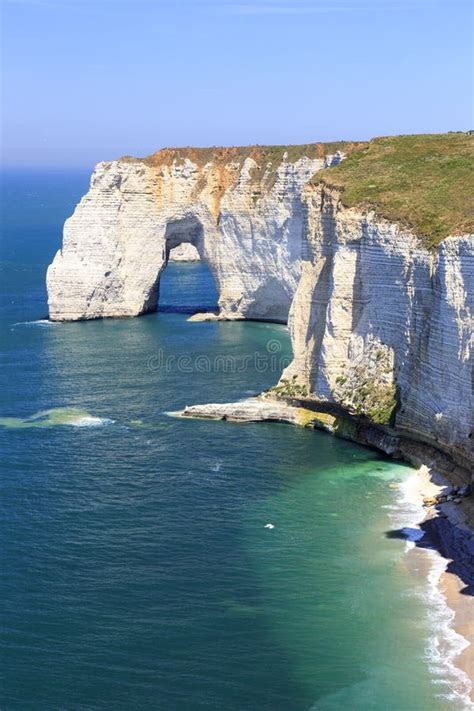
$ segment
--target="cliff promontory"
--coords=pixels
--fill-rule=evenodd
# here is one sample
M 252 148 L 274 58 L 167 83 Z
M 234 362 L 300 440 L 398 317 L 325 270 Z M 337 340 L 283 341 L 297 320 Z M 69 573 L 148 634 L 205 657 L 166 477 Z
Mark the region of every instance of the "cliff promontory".
M 214 276 L 219 296 L 219 318 L 289 321 L 294 358 L 273 394 L 280 398 L 294 398 L 340 409 L 379 428 L 385 427 L 443 452 L 463 468 L 472 465 L 473 409 L 474 213 L 472 200 L 473 156 L 471 135 L 457 133 L 433 136 L 406 136 L 377 139 L 368 143 L 313 144 L 308 146 L 162 150 L 146 159 L 125 158 L 96 166 L 89 190 L 65 225 L 63 244 L 47 273 L 50 318 L 57 321 L 138 315 L 157 309 L 160 276 L 172 249 L 185 242 L 193 245 Z

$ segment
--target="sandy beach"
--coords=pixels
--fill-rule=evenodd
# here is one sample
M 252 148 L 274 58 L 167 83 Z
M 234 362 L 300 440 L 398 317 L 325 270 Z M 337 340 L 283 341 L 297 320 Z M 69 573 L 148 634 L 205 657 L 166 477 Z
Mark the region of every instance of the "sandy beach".
M 466 639 L 468 645 L 454 660 L 455 664 L 468 676 L 471 681 L 471 689 L 470 698 L 474 705 L 474 684 L 472 684 L 474 677 L 474 598 L 470 595 L 463 594 L 461 590 L 465 587 L 463 583 L 456 575 L 446 572 L 441 575 L 439 586 L 441 591 L 445 597 L 449 607 L 454 613 L 453 627 L 456 632 Z
M 419 524 L 425 535 L 418 541 L 413 549 L 412 568 L 431 576 L 432 580 L 443 597 L 447 606 L 453 613 L 448 625 L 455 634 L 440 644 L 439 652 L 441 656 L 445 655 L 446 661 L 460 671 L 460 687 L 465 687 L 468 679 L 470 683 L 469 697 L 474 708 L 474 600 L 472 588 L 474 577 L 474 559 L 471 554 L 474 541 L 468 522 L 470 501 L 467 500 L 460 505 L 449 503 L 423 509 L 426 517 Z M 407 500 L 422 502 L 425 497 L 435 497 L 443 492 L 450 484 L 437 475 L 433 475 L 425 465 L 417 471 L 417 477 L 411 479 L 405 493 Z

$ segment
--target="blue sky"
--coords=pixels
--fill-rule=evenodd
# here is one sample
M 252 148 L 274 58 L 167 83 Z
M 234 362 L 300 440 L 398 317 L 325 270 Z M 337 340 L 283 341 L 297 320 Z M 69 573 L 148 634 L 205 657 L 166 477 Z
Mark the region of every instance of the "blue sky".
M 2 0 L 2 158 L 5 165 L 86 166 L 125 154 L 146 155 L 163 146 L 188 145 L 236 145 L 258 143 L 297 143 L 341 139 L 363 139 L 378 135 L 472 129 L 473 125 L 472 48 L 472 0 Z

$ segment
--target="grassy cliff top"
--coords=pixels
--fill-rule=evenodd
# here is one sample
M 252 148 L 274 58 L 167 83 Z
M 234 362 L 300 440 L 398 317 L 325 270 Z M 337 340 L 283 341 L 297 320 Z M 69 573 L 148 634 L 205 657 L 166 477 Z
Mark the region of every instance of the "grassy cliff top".
M 311 179 L 313 184 L 323 183 L 340 188 L 342 203 L 347 206 L 373 209 L 383 217 L 411 228 L 420 236 L 426 247 L 433 248 L 446 236 L 474 232 L 474 136 L 464 133 L 441 134 L 411 135 L 376 138 L 354 151 L 336 167 L 319 172 Z
M 234 161 L 241 164 L 246 158 L 252 158 L 259 164 L 265 165 L 270 163 L 276 168 L 282 161 L 286 152 L 288 162 L 294 162 L 303 157 L 314 158 L 320 158 L 341 151 L 347 154 L 360 147 L 365 146 L 366 142 L 336 141 L 332 142 L 304 144 L 298 145 L 271 145 L 265 146 L 261 145 L 199 148 L 193 147 L 163 148 L 147 157 L 139 159 L 127 156 L 120 160 L 140 161 L 152 166 L 169 165 L 176 161 L 182 161 L 187 158 L 201 167 L 210 162 L 229 162 Z

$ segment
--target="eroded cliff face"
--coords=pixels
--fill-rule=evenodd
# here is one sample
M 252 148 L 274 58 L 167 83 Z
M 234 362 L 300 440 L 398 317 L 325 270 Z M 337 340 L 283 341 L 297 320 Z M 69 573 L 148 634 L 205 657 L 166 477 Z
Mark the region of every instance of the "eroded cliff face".
M 462 465 L 472 462 L 473 399 L 472 362 L 474 273 L 474 239 L 472 235 L 450 237 L 442 241 L 436 254 L 423 249 L 415 234 L 374 215 L 343 207 L 338 192 L 323 186 L 308 188 L 305 193 L 305 224 L 306 246 L 302 263 L 302 274 L 292 305 L 289 319 L 295 358 L 279 382 L 290 394 L 301 392 L 310 399 L 338 404 L 350 412 L 367 417 L 377 424 L 392 424 L 402 434 L 431 444 L 448 453 Z
M 303 236 L 301 189 L 317 170 L 340 161 L 340 154 L 311 159 L 304 156 L 293 162 L 287 161 L 285 153 L 280 161 L 262 165 L 249 156 L 239 160 L 234 156 L 201 164 L 185 156 L 169 161 L 167 153 L 151 162 L 127 159 L 98 165 L 91 179 L 90 190 L 64 225 L 63 245 L 47 272 L 49 312 L 51 320 L 74 320 L 137 315 L 156 310 L 159 291 L 159 276 L 167 262 L 170 250 L 182 243 L 192 243 L 212 271 L 219 295 L 220 314 L 224 318 L 250 318 L 286 321 L 290 305 L 299 279 Z
M 134 316 L 157 309 L 159 278 L 172 249 L 181 244 L 193 245 L 214 276 L 219 296 L 220 318 L 249 318 L 287 321 L 288 315 L 295 358 L 280 380 L 278 395 L 338 406 L 383 428 L 389 423 L 397 433 L 440 449 L 466 468 L 472 464 L 473 386 L 474 235 L 446 237 L 435 252 L 428 250 L 414 232 L 368 212 L 343 206 L 337 189 L 308 183 L 318 170 L 339 163 L 341 153 L 289 159 L 287 153 L 268 163 L 251 155 L 221 154 L 219 158 L 197 159 L 192 150 L 177 157 L 161 152 L 149 161 L 126 159 L 97 165 L 89 191 L 65 225 L 63 244 L 47 273 L 50 319 L 71 320 L 118 316 Z

